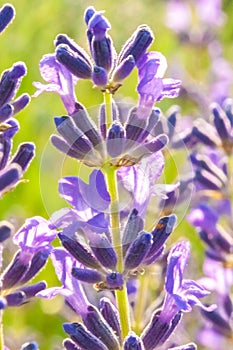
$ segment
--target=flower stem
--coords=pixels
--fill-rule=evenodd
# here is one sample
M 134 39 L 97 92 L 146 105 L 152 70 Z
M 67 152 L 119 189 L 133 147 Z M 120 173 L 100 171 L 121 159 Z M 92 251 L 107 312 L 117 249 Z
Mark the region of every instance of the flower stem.
M 112 243 L 117 255 L 117 272 L 122 273 L 124 269 L 124 263 L 121 239 L 120 219 L 119 200 L 117 182 L 116 169 L 107 162 L 102 169 L 104 174 L 108 190 L 111 198 L 110 211 L 109 215 L 110 217 L 110 223 L 111 231 Z M 118 308 L 123 339 L 127 336 L 131 328 L 130 323 L 130 317 L 128 297 L 126 284 L 126 282 L 121 290 L 116 290 L 115 293 Z M 108 92 L 104 92 L 104 98 L 106 117 L 106 125 L 108 129 L 112 123 L 112 94 Z
M 124 267 L 123 254 L 121 242 L 120 220 L 119 205 L 118 190 L 117 186 L 116 169 L 107 166 L 103 169 L 104 171 L 105 177 L 109 193 L 111 198 L 110 213 L 110 222 L 112 239 L 112 243 L 115 249 L 117 256 L 117 271 L 122 274 Z M 122 335 L 124 339 L 127 336 L 131 328 L 130 325 L 130 318 L 128 296 L 126 286 L 125 282 L 122 290 L 116 290 L 115 293 L 119 312 Z
M 106 120 L 106 125 L 108 129 L 112 123 L 112 94 L 108 92 L 104 92 L 104 102 L 105 106 Z

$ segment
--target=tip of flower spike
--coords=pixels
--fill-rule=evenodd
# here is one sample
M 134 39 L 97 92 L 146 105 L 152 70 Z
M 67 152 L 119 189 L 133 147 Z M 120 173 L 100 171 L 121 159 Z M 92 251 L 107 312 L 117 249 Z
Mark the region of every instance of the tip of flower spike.
M 15 14 L 15 10 L 13 6 L 10 4 L 5 4 L 0 10 L 0 33 L 4 30 L 13 19 Z

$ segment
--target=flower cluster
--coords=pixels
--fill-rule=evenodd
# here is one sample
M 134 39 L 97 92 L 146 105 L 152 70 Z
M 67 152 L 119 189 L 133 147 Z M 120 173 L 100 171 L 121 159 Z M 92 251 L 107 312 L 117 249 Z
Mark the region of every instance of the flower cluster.
M 200 306 L 205 312 L 214 312 L 215 306 L 204 306 L 198 299 L 209 295 L 208 291 L 197 282 L 182 277 L 188 260 L 190 248 L 188 241 L 182 241 L 172 247 L 167 257 L 167 267 L 165 279 L 163 301 L 159 308 L 154 308 L 149 319 L 143 323 L 143 312 L 138 320 L 136 308 L 136 298 L 140 288 L 137 284 L 138 277 L 146 275 L 148 270 L 156 264 L 162 268 L 166 248 L 165 244 L 176 226 L 176 217 L 173 213 L 157 218 L 152 230 L 146 230 L 145 217 L 151 196 L 155 195 L 167 198 L 167 193 L 175 190 L 179 184 L 162 189 L 156 182 L 162 173 L 164 162 L 162 150 L 175 133 L 168 123 L 169 133 L 164 133 L 160 118 L 160 110 L 154 107 L 154 103 L 166 97 L 172 98 L 178 96 L 180 80 L 163 79 L 167 66 L 165 57 L 160 52 L 146 52 L 154 37 L 150 28 L 144 25 L 139 27 L 123 46 L 120 55 L 116 55 L 112 40 L 108 33 L 111 26 L 102 13 L 89 6 L 84 16 L 87 27 L 87 36 L 91 54 L 91 59 L 84 50 L 65 34 L 59 34 L 55 41 L 55 53 L 44 56 L 40 63 L 41 76 L 50 84 L 34 83 L 38 90 L 35 95 L 39 94 L 43 91 L 53 91 L 59 94 L 69 115 L 55 118 L 55 123 L 59 136 L 52 135 L 51 140 L 54 146 L 67 156 L 74 158 L 91 168 L 95 168 L 90 174 L 88 184 L 76 176 L 63 177 L 59 182 L 59 193 L 71 206 L 54 213 L 49 220 L 56 229 L 63 248 L 54 248 L 51 254 L 54 267 L 62 286 L 49 288 L 38 293 L 39 297 L 50 298 L 61 293 L 72 310 L 81 317 L 82 322 L 64 323 L 64 330 L 71 337 L 64 340 L 63 346 L 67 349 L 99 349 L 152 350 L 157 348 L 176 349 L 195 349 L 196 345 L 192 343 L 181 346 L 168 340 L 181 320 L 182 313 L 191 311 L 194 305 Z M 99 110 L 99 125 L 95 125 L 84 106 L 76 98 L 73 87 L 79 79 L 90 79 L 104 95 L 104 103 Z M 121 110 L 112 98 L 135 66 L 138 70 L 138 86 L 139 100 L 137 106 L 130 109 Z M 101 295 L 100 300 L 93 298 L 92 285 Z M 176 113 L 169 120 L 175 125 Z M 137 333 L 133 324 L 138 323 Z
M 90 54 L 65 34 L 56 35 L 54 52 L 43 56 L 39 65 L 41 76 L 47 83 L 34 82 L 36 97 L 43 92 L 55 92 L 60 96 L 67 114 L 54 118 L 57 133 L 51 135 L 51 142 L 56 149 L 88 169 L 89 178 L 86 182 L 79 176 L 66 176 L 59 179 L 58 193 L 67 203 L 65 207 L 53 213 L 49 219 L 36 216 L 27 219 L 12 237 L 12 241 L 19 248 L 7 264 L 0 259 L 2 270 L 0 281 L 0 315 L 9 307 L 22 305 L 35 297 L 50 299 L 62 294 L 68 310 L 63 328 L 64 334 L 63 349 L 71 350 L 196 350 L 196 342 L 216 350 L 226 348 L 233 334 L 231 292 L 233 283 L 232 262 L 233 247 L 232 230 L 232 149 L 233 105 L 231 99 L 223 99 L 223 93 L 211 107 L 211 120 L 184 118 L 179 115 L 180 108 L 172 106 L 166 119 L 155 103 L 165 98 L 175 98 L 179 95 L 181 80 L 164 78 L 168 64 L 162 53 L 149 50 L 154 38 L 152 30 L 146 25 L 139 26 L 117 54 L 110 33 L 111 26 L 104 13 L 91 6 L 85 10 L 84 18 Z M 19 183 L 34 156 L 35 145 L 29 142 L 21 143 L 15 154 L 11 156 L 13 137 L 20 127 L 14 116 L 30 102 L 28 93 L 15 98 L 27 70 L 24 63 L 18 62 L 3 72 L 0 81 L 0 198 Z M 169 0 L 168 25 L 195 45 L 212 43 L 209 27 L 222 23 L 223 17 L 219 1 L 193 1 Z M 191 245 L 187 239 L 172 240 L 180 217 L 174 211 L 175 205 L 183 202 L 194 188 L 194 193 L 187 219 L 195 228 L 203 245 L 203 276 L 196 280 L 186 277 L 186 269 L 190 256 Z M 160 184 L 167 153 L 186 148 L 190 151 L 188 159 L 192 166 L 192 172 L 178 183 Z M 89 80 L 103 97 L 103 102 L 96 112 L 95 121 L 76 96 L 75 86 L 80 79 Z M 129 108 L 112 99 L 134 69 L 137 70 L 137 81 L 138 102 Z M 200 311 L 201 321 L 196 337 L 192 332 L 185 337 L 177 336 L 179 330 L 186 329 L 186 313 L 190 313 L 196 305 Z M 60 285 L 47 287 L 46 281 L 32 282 L 50 258 Z M 5 4 L 0 10 L 0 33 L 4 30 L 14 17 L 14 8 Z M 0 253 L 2 254 L 4 242 L 11 236 L 14 229 L 11 223 L 3 219 L 0 223 Z M 190 23 L 192 13 L 197 14 L 202 25 L 200 33 L 193 32 Z M 23 344 L 20 350 L 39 350 L 36 341 Z M 178 22 L 169 20 L 174 7 L 179 14 Z M 0 329 L 0 349 L 8 349 Z M 153 218 L 148 219 L 152 204 Z M 153 208 L 154 198 L 159 208 Z M 208 302 L 203 303 L 199 300 L 206 297 Z
M 25 142 L 20 144 L 15 154 L 11 156 L 14 135 L 19 129 L 19 125 L 14 116 L 27 106 L 30 100 L 29 95 L 25 93 L 15 98 L 21 83 L 22 78 L 27 72 L 24 62 L 17 62 L 10 68 L 6 70 L 1 74 L 0 83 L 0 198 L 16 186 L 27 169 L 34 155 L 35 145 L 30 142 Z M 33 221 L 28 220 L 26 224 L 27 229 L 22 228 L 14 237 L 14 243 L 19 245 L 19 249 L 8 265 L 4 269 L 1 274 L 0 283 L 0 304 L 1 316 L 4 309 L 8 307 L 19 306 L 27 302 L 40 291 L 46 288 L 46 282 L 44 281 L 28 285 L 27 284 L 40 270 L 45 264 L 48 257 L 48 242 L 37 246 L 37 250 L 33 246 L 36 237 L 41 229 L 37 230 L 38 225 L 44 225 L 44 219 L 38 217 Z M 14 229 L 13 224 L 3 219 L 0 223 L 0 269 L 2 270 L 4 242 L 9 239 Z M 0 32 L 2 32 L 14 18 L 15 11 L 13 5 L 7 4 L 0 9 Z M 22 344 L 21 350 L 37 350 L 38 346 L 36 342 Z M 2 331 L 2 318 L 1 320 L 1 331 L 0 338 L 1 348 L 8 349 L 4 343 Z M 30 238 L 24 234 L 30 232 Z

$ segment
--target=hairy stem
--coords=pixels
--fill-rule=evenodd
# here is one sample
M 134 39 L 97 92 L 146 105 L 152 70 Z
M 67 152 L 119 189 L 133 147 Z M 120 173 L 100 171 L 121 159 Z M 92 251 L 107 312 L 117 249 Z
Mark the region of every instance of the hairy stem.
M 112 94 L 108 92 L 104 92 L 104 102 L 105 106 L 106 120 L 106 125 L 108 129 L 112 123 Z
M 112 167 L 108 162 L 102 168 L 105 178 L 108 190 L 111 198 L 110 211 L 109 215 L 110 217 L 110 223 L 111 231 L 112 243 L 117 255 L 117 272 L 122 273 L 124 269 L 124 264 L 121 237 L 120 218 L 119 201 L 117 181 L 116 168 Z M 124 339 L 127 336 L 131 328 L 130 323 L 130 317 L 128 297 L 126 286 L 125 282 L 123 288 L 124 289 L 115 291 L 116 299 L 119 312 L 122 335 Z M 106 117 L 106 123 L 108 129 L 112 123 L 112 95 L 108 92 L 104 92 L 104 98 Z
M 121 242 L 120 218 L 119 207 L 119 202 L 117 185 L 116 170 L 110 167 L 104 169 L 105 177 L 109 193 L 111 198 L 110 213 L 110 223 L 111 229 L 112 243 L 115 249 L 117 256 L 117 271 L 122 274 L 124 267 L 123 254 Z M 130 318 L 128 296 L 126 287 L 125 283 L 122 290 L 116 290 L 115 293 L 120 317 L 120 321 L 123 339 L 127 336 L 130 330 Z

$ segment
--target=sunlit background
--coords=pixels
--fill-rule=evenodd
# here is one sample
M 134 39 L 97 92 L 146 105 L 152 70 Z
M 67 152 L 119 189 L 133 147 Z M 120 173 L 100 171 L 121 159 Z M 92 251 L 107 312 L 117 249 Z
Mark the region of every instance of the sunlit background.
M 98 0 L 94 1 L 84 0 L 11 0 L 16 10 L 16 17 L 14 21 L 0 37 L 0 70 L 4 71 L 17 61 L 25 61 L 28 71 L 19 92 L 27 92 L 32 96 L 36 90 L 32 83 L 36 81 L 43 82 L 39 71 L 39 61 L 44 54 L 53 52 L 54 48 L 53 42 L 57 34 L 64 32 L 87 50 L 86 27 L 82 16 L 87 6 L 94 5 L 97 10 L 104 9 L 112 27 L 110 34 L 114 41 L 115 48 L 119 52 L 123 44 L 139 25 L 145 23 L 150 26 L 155 35 L 155 41 L 150 49 L 160 51 L 166 56 L 168 63 L 167 77 L 181 78 L 186 86 L 192 86 L 194 91 L 201 91 L 203 102 L 184 94 L 175 100 L 164 100 L 157 105 L 165 113 L 173 103 L 180 105 L 182 114 L 208 117 L 208 96 L 210 92 L 212 77 L 210 69 L 212 63 L 207 48 L 203 45 L 195 45 L 179 40 L 177 35 L 166 25 L 166 6 L 169 1 L 155 0 L 134 0 L 116 1 Z M 30 105 L 17 116 L 21 129 L 14 138 L 14 151 L 20 142 L 31 141 L 36 144 L 36 156 L 25 176 L 26 180 L 20 184 L 13 192 L 7 194 L 0 202 L 0 218 L 9 220 L 18 228 L 27 217 L 38 215 L 48 218 L 52 213 L 65 205 L 64 201 L 58 196 L 57 183 L 60 176 L 80 174 L 80 168 L 74 160 L 64 160 L 63 156 L 50 145 L 49 137 L 55 130 L 53 117 L 62 115 L 66 113 L 58 94 L 44 93 L 36 98 L 32 97 Z M 61 324 L 66 318 L 62 298 L 58 297 L 52 301 L 34 300 L 29 304 L 7 310 L 4 315 L 5 334 L 8 346 L 12 350 L 19 349 L 22 342 L 35 339 L 40 345 L 40 350 L 61 349 L 62 340 L 65 336 Z M 233 1 L 222 1 L 225 17 L 221 26 L 215 28 L 215 34 L 224 47 L 222 55 L 232 68 L 233 46 L 233 28 L 232 23 Z M 102 95 L 98 90 L 93 89 L 90 81 L 79 81 L 76 87 L 77 99 L 88 108 L 92 109 L 102 102 Z M 194 232 L 184 220 L 180 220 L 179 225 L 172 239 L 176 239 L 182 235 L 187 237 L 192 241 L 194 258 L 199 259 L 201 247 Z M 116 95 L 117 99 L 125 98 L 131 103 L 137 100 L 137 76 L 136 69 Z M 177 156 L 168 156 L 165 169 L 164 182 L 173 181 L 180 167 L 179 160 L 184 158 Z M 52 267 L 49 262 L 45 270 L 35 280 L 46 279 L 51 287 L 57 283 Z M 15 252 L 16 248 L 7 241 L 5 252 L 5 261 Z M 81 170 L 82 176 L 87 179 L 88 172 Z M 197 261 L 197 269 L 201 263 Z

